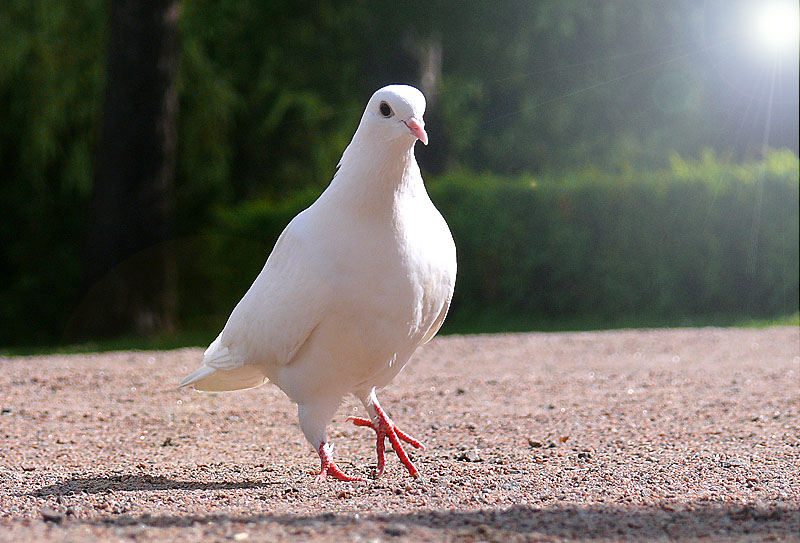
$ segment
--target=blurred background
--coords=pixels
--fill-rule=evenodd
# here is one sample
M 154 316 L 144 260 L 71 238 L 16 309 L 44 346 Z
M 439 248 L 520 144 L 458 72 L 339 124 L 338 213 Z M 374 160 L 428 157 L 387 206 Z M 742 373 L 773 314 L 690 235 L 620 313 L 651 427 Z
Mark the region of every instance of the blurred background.
M 5 349 L 77 344 L 95 347 L 201 345 L 211 342 L 262 266 L 283 226 L 325 188 L 372 92 L 387 83 L 411 83 L 427 94 L 429 147 L 417 146 L 417 156 L 431 196 L 450 225 L 458 248 L 459 274 L 452 309 L 443 333 L 691 325 L 797 321 L 798 301 L 798 2 L 789 0 L 426 1 L 166 0 L 2 0 L 0 10 L 0 342 Z

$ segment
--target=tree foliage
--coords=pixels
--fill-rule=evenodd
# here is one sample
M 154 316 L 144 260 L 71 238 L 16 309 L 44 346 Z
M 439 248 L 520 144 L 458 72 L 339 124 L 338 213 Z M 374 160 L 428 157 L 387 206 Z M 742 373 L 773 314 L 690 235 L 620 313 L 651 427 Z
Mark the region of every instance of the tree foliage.
M 491 321 L 529 323 L 590 319 L 602 323 L 634 317 L 649 322 L 690 322 L 694 319 L 733 315 L 770 316 L 798 311 L 800 263 L 798 208 L 798 157 L 791 151 L 772 152 L 764 162 L 731 163 L 719 160 L 710 149 L 697 160 L 671 155 L 669 167 L 644 170 L 625 163 L 612 170 L 589 167 L 555 175 L 507 177 L 456 170 L 428 180 L 431 196 L 448 221 L 457 245 L 459 273 L 449 326 L 491 325 Z M 218 244 L 206 263 L 207 315 L 222 307 L 224 317 L 263 264 L 263 257 L 290 218 L 314 200 L 316 192 L 305 192 L 277 207 L 265 200 L 253 200 L 220 214 L 214 231 Z M 251 270 L 248 275 L 236 270 L 227 275 L 214 268 L 214 262 L 235 262 Z M 234 275 L 244 279 L 231 291 Z
M 543 211 L 550 185 L 568 184 L 572 170 L 586 187 L 569 195 L 571 209 L 579 209 L 595 198 L 619 212 L 639 202 L 637 183 L 612 183 L 640 171 L 651 183 L 657 170 L 677 184 L 659 194 L 649 212 L 664 211 L 669 197 L 703 215 L 721 202 L 714 194 L 683 202 L 689 181 L 679 181 L 674 152 L 698 168 L 701 147 L 716 149 L 716 163 L 735 169 L 771 145 L 797 150 L 797 63 L 783 67 L 772 87 L 792 99 L 766 101 L 767 82 L 740 85 L 755 78 L 737 63 L 738 37 L 712 22 L 743 2 L 624 0 L 591 3 L 575 0 L 404 3 L 356 0 L 288 1 L 225 0 L 181 3 L 178 142 L 174 250 L 187 259 L 206 263 L 224 244 L 219 218 L 270 206 L 285 211 L 328 184 L 370 93 L 386 83 L 427 84 L 430 147 L 417 149 L 421 166 L 451 188 L 448 198 L 457 198 L 459 171 L 490 184 L 484 191 L 467 191 L 516 211 L 507 217 L 484 218 L 487 228 L 540 228 L 565 238 L 547 254 L 583 270 L 585 255 L 572 253 L 593 230 L 557 229 L 558 223 L 524 222 L 523 217 L 559 218 Z M 0 274 L 0 343 L 59 341 L 67 321 L 81 316 L 87 215 L 97 155 L 105 84 L 109 2 L 4 0 L 0 5 Z M 181 266 L 179 310 L 184 323 L 201 320 L 213 297 L 197 291 L 195 279 L 208 276 L 202 267 Z M 638 253 L 618 239 L 618 300 L 608 299 L 609 307 L 631 307 L 624 280 Z M 212 269 L 231 278 L 230 299 L 241 293 L 237 287 L 253 278 L 240 267 L 216 262 Z M 542 307 L 587 308 L 569 303 L 571 275 L 548 278 L 564 288 Z M 473 300 L 492 301 L 491 292 L 504 293 L 502 281 L 521 281 L 520 277 L 494 277 Z M 753 241 L 766 234 L 766 214 L 746 220 Z M 483 245 L 478 257 L 489 265 L 511 247 Z M 270 243 L 259 240 L 239 258 L 261 261 Z M 535 179 L 540 189 L 523 197 L 517 184 L 502 179 Z M 684 250 L 723 251 L 706 240 L 685 245 Z M 513 272 L 545 274 L 545 267 L 529 263 Z M 766 193 L 742 191 L 730 199 L 766 198 Z M 614 272 L 611 248 L 598 275 Z M 696 299 L 698 311 L 712 308 L 714 297 Z M 598 214 L 592 227 L 600 232 L 612 227 Z M 706 226 L 690 222 L 661 225 L 675 229 Z M 456 222 L 464 211 L 455 206 L 448 211 Z M 621 215 L 635 223 L 632 210 Z M 654 240 L 669 245 L 673 237 Z M 741 280 L 725 288 L 741 288 Z

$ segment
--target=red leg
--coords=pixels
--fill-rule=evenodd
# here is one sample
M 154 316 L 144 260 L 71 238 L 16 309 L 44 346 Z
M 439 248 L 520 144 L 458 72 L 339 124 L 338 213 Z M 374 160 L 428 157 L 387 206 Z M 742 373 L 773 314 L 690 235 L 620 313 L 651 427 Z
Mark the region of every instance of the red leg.
M 364 478 L 347 475 L 340 470 L 333 460 L 330 446 L 326 443 L 322 443 L 319 448 L 318 453 L 321 460 L 321 469 L 319 473 L 316 477 L 316 482 L 324 482 L 328 475 L 340 481 L 365 481 Z
M 401 462 L 407 469 L 412 477 L 419 477 L 419 472 L 409 458 L 402 445 L 401 441 L 408 443 L 416 448 L 424 450 L 424 446 L 417 440 L 398 428 L 382 409 L 374 396 L 371 406 L 375 411 L 377 424 L 368 419 L 360 417 L 351 417 L 347 419 L 358 426 L 370 427 L 377 432 L 377 477 L 382 476 L 385 465 L 385 438 L 389 438 L 391 445 Z

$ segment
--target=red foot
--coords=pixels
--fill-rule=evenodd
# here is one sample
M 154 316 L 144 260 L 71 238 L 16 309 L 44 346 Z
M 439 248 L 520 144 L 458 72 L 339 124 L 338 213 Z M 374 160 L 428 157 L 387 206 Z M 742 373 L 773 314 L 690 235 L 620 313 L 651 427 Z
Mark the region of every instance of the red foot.
M 365 481 L 364 478 L 346 475 L 336 465 L 332 457 L 330 447 L 326 442 L 319 446 L 318 453 L 321 460 L 321 470 L 314 480 L 319 483 L 320 483 L 325 481 L 328 475 L 338 480 L 347 482 L 356 481 Z
M 401 462 L 407 469 L 412 477 L 416 478 L 420 475 L 418 470 L 410 460 L 401 443 L 403 441 L 410 444 L 416 448 L 423 450 L 425 449 L 424 445 L 398 428 L 385 413 L 378 403 L 374 401 L 373 406 L 378 416 L 378 423 L 377 427 L 371 420 L 360 417 L 350 417 L 346 420 L 353 422 L 357 426 L 369 427 L 376 431 L 377 435 L 377 455 L 378 461 L 376 478 L 383 474 L 385 466 L 385 438 L 389 438 L 391 445 Z

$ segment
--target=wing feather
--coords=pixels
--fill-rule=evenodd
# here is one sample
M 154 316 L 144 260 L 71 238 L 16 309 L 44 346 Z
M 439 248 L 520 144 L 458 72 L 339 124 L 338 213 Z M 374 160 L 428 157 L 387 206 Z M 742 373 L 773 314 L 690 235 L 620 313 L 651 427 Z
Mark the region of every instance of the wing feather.
M 326 306 L 326 286 L 324 266 L 314 251 L 305 228 L 307 210 L 293 219 L 280 236 L 262 271 L 232 313 L 223 330 L 204 352 L 203 366 L 181 381 L 180 386 L 191 386 L 200 390 L 233 390 L 258 386 L 271 376 L 280 366 L 289 364 L 320 322 Z

